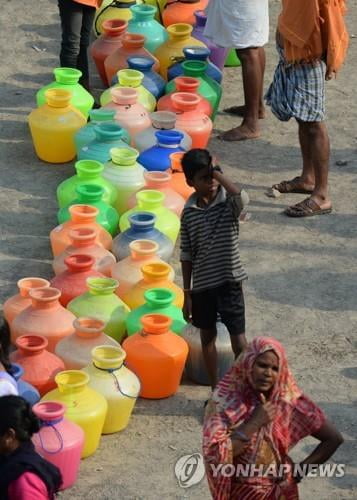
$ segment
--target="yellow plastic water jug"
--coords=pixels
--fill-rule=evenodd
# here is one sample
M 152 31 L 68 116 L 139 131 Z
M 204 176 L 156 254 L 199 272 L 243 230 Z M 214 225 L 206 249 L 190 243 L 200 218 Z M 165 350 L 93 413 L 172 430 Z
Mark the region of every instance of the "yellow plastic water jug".
M 77 131 L 88 122 L 81 112 L 70 104 L 71 96 L 71 92 L 61 89 L 49 89 L 45 93 L 46 104 L 32 111 L 28 117 L 29 125 L 34 146 L 37 156 L 42 160 L 51 163 L 63 163 L 68 162 L 74 159 L 76 155 L 74 136 Z
M 126 355 L 125 351 L 119 346 L 114 346 L 105 345 L 96 347 L 92 351 L 92 360 L 94 361 L 82 370 L 89 375 L 90 379 L 89 386 L 96 391 L 104 396 L 108 404 L 108 410 L 102 433 L 107 434 L 117 432 L 122 430 L 127 426 L 137 398 L 140 391 L 140 382 L 138 378 L 134 373 L 124 366 L 124 362 Z
M 66 417 L 80 426 L 83 430 L 85 434 L 85 441 L 82 453 L 82 458 L 88 457 L 94 453 L 98 447 L 106 416 L 108 407 L 106 399 L 100 394 L 88 386 L 89 380 L 89 375 L 79 370 L 69 370 L 60 372 L 55 378 L 58 388 L 47 393 L 42 399 L 44 401 L 58 401 L 64 403 L 67 408 L 65 414 Z

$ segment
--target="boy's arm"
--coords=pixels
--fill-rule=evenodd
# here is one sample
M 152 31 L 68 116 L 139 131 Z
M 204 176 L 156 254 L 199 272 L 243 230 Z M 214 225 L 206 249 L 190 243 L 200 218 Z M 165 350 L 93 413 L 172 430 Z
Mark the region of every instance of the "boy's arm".
M 214 179 L 216 179 L 221 186 L 231 195 L 239 195 L 241 192 L 241 187 L 238 183 L 234 183 L 227 178 L 224 174 L 214 167 L 213 168 L 212 175 Z
M 223 174 L 219 167 L 213 167 L 212 171 L 212 175 L 218 182 L 226 191 L 228 195 L 228 200 L 232 209 L 233 216 L 238 219 L 243 209 L 249 202 L 249 197 L 245 190 L 243 190 L 239 184 L 231 181 L 225 176 Z

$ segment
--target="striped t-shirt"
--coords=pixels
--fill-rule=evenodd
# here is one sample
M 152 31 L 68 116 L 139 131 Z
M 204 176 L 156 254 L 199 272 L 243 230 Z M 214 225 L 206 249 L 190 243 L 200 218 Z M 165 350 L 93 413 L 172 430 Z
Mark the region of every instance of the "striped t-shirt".
M 239 216 L 243 207 L 241 194 L 231 195 L 221 186 L 214 201 L 204 209 L 197 205 L 197 197 L 195 193 L 188 199 L 181 217 L 181 261 L 192 261 L 192 291 L 201 291 L 219 286 L 226 282 L 236 282 L 244 280 L 247 276 L 240 262 L 239 247 Z

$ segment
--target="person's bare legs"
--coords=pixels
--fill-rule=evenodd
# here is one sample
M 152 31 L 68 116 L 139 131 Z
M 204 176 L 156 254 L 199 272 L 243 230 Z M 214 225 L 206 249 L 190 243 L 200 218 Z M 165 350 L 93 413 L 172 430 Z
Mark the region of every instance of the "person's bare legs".
M 216 326 L 211 329 L 201 329 L 200 332 L 202 351 L 204 361 L 207 372 L 212 390 L 214 389 L 217 384 L 218 380 L 218 362 L 216 346 L 215 344 L 216 340 L 217 333 Z
M 260 93 L 258 115 L 259 119 L 265 118 L 265 108 L 263 99 L 264 89 L 264 84 L 265 62 L 266 58 L 265 57 L 265 51 L 264 47 L 258 47 L 257 49 L 259 56 L 259 61 L 261 74 L 260 85 L 261 83 L 260 89 Z M 246 113 L 247 108 L 245 104 L 243 105 L 232 106 L 223 110 L 230 114 L 237 116 L 244 117 Z M 237 54 L 239 57 L 239 51 L 237 48 Z M 242 63 L 242 74 L 243 72 L 243 61 Z M 244 79 L 243 84 L 244 86 Z
M 245 332 L 240 334 L 230 334 L 230 339 L 232 348 L 235 358 L 236 359 L 245 349 L 247 345 L 247 341 L 245 336 Z
M 332 205 L 328 193 L 328 178 L 330 149 L 329 138 L 326 126 L 324 122 L 303 122 L 299 121 L 299 133 L 301 148 L 303 159 L 303 170 L 301 176 L 302 183 L 313 188 L 310 198 L 320 209 L 329 209 Z M 288 213 L 294 210 L 294 206 L 288 208 Z
M 259 127 L 259 107 L 262 82 L 261 62 L 260 61 L 259 48 L 249 48 L 245 49 L 237 49 L 237 53 L 241 61 L 242 66 L 243 86 L 245 101 L 245 114 L 241 125 L 226 132 L 221 135 L 221 139 L 228 141 L 237 141 L 256 138 L 260 136 Z

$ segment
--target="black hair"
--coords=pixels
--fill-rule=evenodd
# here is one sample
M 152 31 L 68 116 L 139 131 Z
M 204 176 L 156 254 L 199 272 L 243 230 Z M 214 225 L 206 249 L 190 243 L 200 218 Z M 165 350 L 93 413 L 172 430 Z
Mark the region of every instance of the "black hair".
M 16 437 L 20 442 L 25 442 L 30 440 L 33 434 L 40 430 L 40 424 L 39 420 L 33 412 L 28 402 L 19 396 L 9 395 L 0 397 L 0 436 L 3 436 L 10 429 L 14 429 Z
M 2 314 L 0 317 L 0 362 L 8 373 L 11 374 L 11 364 L 9 360 L 9 353 L 11 341 L 10 340 L 10 331 L 9 326 Z
M 197 172 L 212 165 L 212 158 L 208 150 L 204 149 L 194 148 L 184 154 L 181 161 L 183 171 L 185 176 L 187 180 L 193 180 Z

